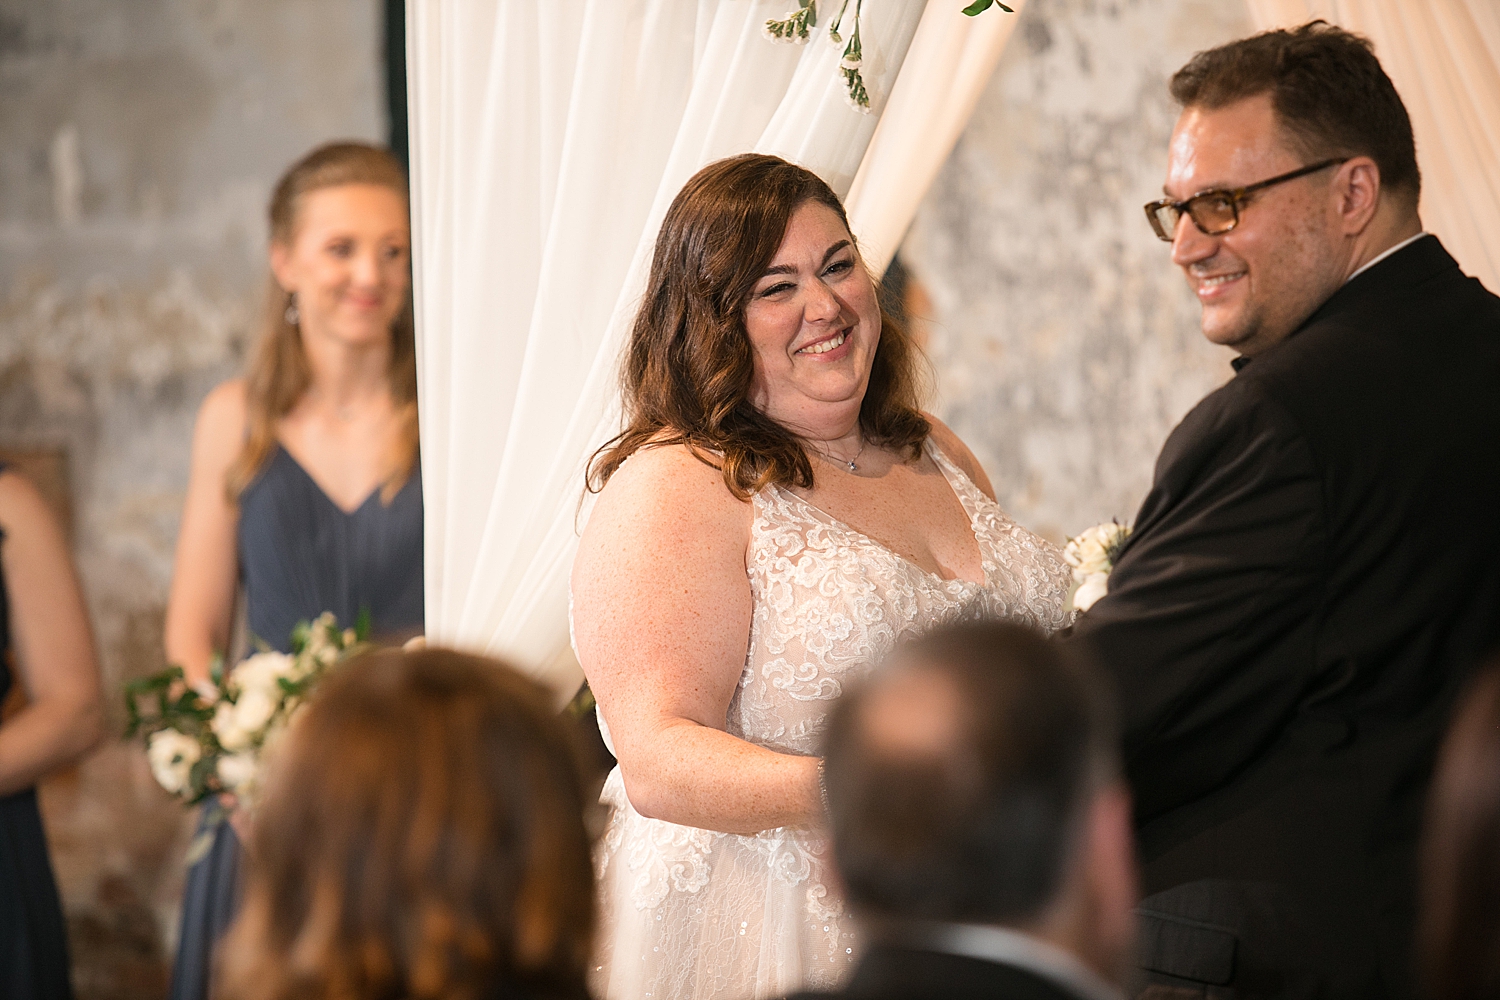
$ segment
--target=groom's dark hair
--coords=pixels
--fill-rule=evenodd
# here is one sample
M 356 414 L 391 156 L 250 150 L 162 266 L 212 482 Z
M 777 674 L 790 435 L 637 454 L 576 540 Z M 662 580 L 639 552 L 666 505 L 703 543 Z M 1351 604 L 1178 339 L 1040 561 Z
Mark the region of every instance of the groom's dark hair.
M 851 691 L 831 712 L 824 743 L 824 781 L 838 867 L 854 907 L 879 919 L 1021 924 L 1041 914 L 1061 889 L 1095 794 L 1119 776 L 1113 708 L 1100 679 L 1076 652 L 1014 623 L 983 621 L 947 626 L 905 646 L 867 683 Z
M 1269 93 L 1276 117 L 1293 147 L 1310 162 L 1343 156 L 1368 156 L 1377 163 L 1382 187 L 1405 197 L 1414 208 L 1420 195 L 1420 177 L 1410 119 L 1401 98 L 1379 62 L 1368 39 L 1317 19 L 1297 28 L 1268 31 L 1196 54 L 1170 81 L 1171 94 L 1183 106 L 1213 110 L 1249 97 Z

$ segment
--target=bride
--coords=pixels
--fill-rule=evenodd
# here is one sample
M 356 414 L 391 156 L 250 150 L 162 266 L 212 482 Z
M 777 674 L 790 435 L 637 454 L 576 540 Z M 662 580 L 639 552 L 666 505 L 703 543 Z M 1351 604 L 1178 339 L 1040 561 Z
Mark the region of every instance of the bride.
M 917 351 L 883 313 L 837 197 L 815 174 L 773 156 L 746 155 L 712 163 L 688 181 L 665 217 L 623 368 L 628 429 L 594 457 L 589 486 L 601 492 L 579 547 L 572 578 L 575 645 L 620 764 L 605 782 L 604 801 L 614 809 L 597 855 L 602 910 L 594 989 L 609 1000 L 762 996 L 839 983 L 859 950 L 849 916 L 838 894 L 821 826 L 819 736 L 830 702 L 899 639 L 955 617 L 1001 616 L 1051 631 L 1063 625 L 1069 575 L 1057 549 L 1007 519 L 974 456 L 950 430 L 917 409 Z

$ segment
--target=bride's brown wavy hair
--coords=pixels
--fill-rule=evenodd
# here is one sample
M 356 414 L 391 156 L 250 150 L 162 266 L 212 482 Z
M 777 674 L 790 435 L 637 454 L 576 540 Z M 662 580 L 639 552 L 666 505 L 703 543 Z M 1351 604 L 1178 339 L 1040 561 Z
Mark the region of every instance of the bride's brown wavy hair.
M 835 193 L 813 172 L 771 155 L 747 154 L 713 162 L 692 177 L 670 205 L 656 242 L 647 289 L 635 321 L 621 371 L 626 429 L 592 455 L 588 475 L 589 490 L 598 491 L 629 456 L 643 447 L 684 444 L 701 460 L 721 470 L 727 488 L 742 501 L 771 484 L 812 488 L 814 471 L 801 438 L 754 407 L 749 400 L 755 360 L 743 317 L 750 295 L 779 248 L 793 213 L 811 201 L 833 209 L 848 230 L 847 214 Z M 904 328 L 881 307 L 882 332 L 859 415 L 865 439 L 915 455 L 931 430 L 920 410 L 921 356 Z

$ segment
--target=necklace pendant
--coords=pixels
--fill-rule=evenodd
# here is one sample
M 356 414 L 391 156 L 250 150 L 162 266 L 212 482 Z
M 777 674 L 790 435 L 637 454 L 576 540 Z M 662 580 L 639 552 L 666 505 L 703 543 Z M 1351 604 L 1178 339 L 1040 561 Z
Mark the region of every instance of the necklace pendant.
M 857 471 L 857 467 L 854 460 L 850 460 L 848 464 L 848 468 L 851 473 Z

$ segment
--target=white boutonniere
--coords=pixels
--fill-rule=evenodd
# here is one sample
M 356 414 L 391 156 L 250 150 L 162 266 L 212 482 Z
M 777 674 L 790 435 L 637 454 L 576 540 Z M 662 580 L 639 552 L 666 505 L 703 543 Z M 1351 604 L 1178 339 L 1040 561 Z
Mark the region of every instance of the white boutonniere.
M 1085 611 L 1106 594 L 1108 577 L 1112 571 L 1117 554 L 1131 533 L 1131 527 L 1112 521 L 1089 528 L 1068 541 L 1064 549 L 1064 559 L 1072 568 L 1072 574 L 1077 587 L 1072 598 L 1074 607 L 1081 612 Z

